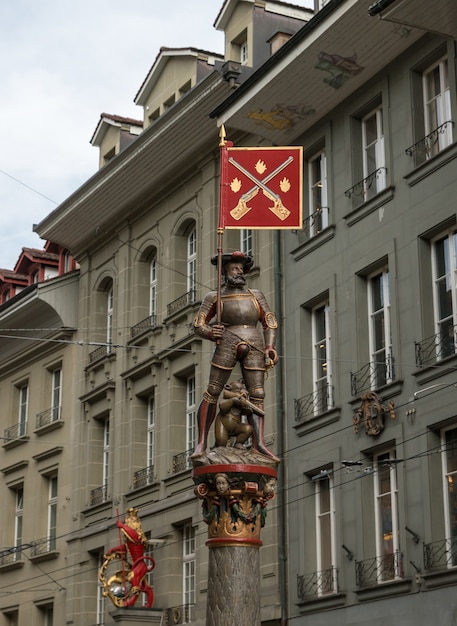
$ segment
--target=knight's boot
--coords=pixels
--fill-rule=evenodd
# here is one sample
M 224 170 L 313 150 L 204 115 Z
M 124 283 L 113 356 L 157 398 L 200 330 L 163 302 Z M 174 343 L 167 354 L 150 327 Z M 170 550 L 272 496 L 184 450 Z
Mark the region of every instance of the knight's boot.
M 191 457 L 193 459 L 201 457 L 206 452 L 208 433 L 215 418 L 217 405 L 215 401 L 211 401 L 204 397 L 199 407 L 197 414 L 199 437 L 197 445 Z
M 248 417 L 248 422 L 251 426 L 253 430 L 252 435 L 253 449 L 264 455 L 269 457 L 277 463 L 281 460 L 273 454 L 267 447 L 264 440 L 264 416 L 255 415 L 253 414 L 249 419 Z

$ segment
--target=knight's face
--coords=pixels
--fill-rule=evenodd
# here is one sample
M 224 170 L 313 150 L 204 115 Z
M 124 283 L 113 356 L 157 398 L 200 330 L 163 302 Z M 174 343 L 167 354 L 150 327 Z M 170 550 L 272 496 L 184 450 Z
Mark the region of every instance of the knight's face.
M 232 262 L 234 263 L 228 263 L 226 267 L 225 278 L 226 276 L 226 283 L 229 285 L 245 285 L 246 283 L 244 272 L 244 268 L 242 263 Z

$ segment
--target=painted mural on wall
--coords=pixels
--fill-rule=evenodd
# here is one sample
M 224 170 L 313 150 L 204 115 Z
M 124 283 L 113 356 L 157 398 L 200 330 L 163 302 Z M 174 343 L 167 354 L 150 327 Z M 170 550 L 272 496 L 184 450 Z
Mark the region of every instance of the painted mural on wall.
M 338 89 L 344 85 L 346 81 L 360 73 L 365 68 L 357 63 L 357 54 L 355 53 L 350 57 L 345 57 L 338 54 L 331 54 L 323 51 L 318 54 L 318 61 L 315 66 L 316 69 L 321 70 L 330 74 L 322 80 L 333 88 Z

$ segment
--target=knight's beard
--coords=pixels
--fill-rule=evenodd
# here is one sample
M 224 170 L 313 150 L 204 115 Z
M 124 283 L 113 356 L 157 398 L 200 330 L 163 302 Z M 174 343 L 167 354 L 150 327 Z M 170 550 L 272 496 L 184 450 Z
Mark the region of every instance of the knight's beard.
M 235 286 L 244 285 L 246 284 L 246 280 L 244 276 L 242 275 L 238 275 L 240 276 L 227 276 L 226 279 L 226 284 L 228 285 Z

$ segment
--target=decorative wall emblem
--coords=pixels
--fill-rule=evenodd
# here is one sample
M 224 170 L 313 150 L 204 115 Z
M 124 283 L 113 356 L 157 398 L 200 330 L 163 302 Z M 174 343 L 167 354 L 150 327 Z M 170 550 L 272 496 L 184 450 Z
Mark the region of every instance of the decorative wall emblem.
M 361 396 L 362 404 L 353 416 L 354 431 L 358 434 L 360 423 L 364 424 L 365 428 L 365 433 L 370 436 L 376 436 L 380 434 L 384 428 L 384 416 L 389 414 L 391 419 L 395 419 L 396 415 L 393 401 L 389 401 L 386 406 L 381 400 L 375 392 L 369 392 Z

